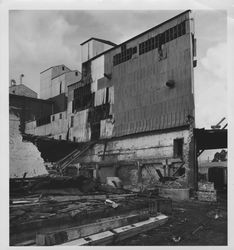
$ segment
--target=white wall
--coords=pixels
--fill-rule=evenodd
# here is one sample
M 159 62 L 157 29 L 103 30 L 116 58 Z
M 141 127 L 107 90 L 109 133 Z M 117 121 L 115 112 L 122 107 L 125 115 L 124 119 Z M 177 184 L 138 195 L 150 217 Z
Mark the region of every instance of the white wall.
M 51 97 L 51 81 L 52 73 L 52 69 L 50 69 L 40 74 L 40 99 L 47 99 Z
M 26 177 L 33 177 L 48 174 L 46 169 L 44 165 L 44 161 L 41 157 L 41 155 L 36 146 L 32 143 L 23 141 L 19 129 L 20 122 L 18 117 L 11 113 L 9 119 L 10 131 L 10 177 L 13 178 L 18 178 L 16 177 L 22 178 L 25 172 L 27 173 Z
M 82 142 L 89 141 L 91 137 L 91 130 L 89 125 L 88 124 L 88 109 L 77 112 L 73 115 L 74 119 L 74 122 L 73 127 L 70 128 L 70 140 L 73 140 L 74 136 L 75 137 L 77 142 Z M 71 117 L 69 120 L 69 125 L 71 121 Z
M 63 74 L 53 79 L 52 80 L 52 84 L 51 97 L 54 97 L 62 93 L 64 93 L 66 89 L 65 74 Z M 61 85 L 61 93 L 60 92 L 60 83 Z

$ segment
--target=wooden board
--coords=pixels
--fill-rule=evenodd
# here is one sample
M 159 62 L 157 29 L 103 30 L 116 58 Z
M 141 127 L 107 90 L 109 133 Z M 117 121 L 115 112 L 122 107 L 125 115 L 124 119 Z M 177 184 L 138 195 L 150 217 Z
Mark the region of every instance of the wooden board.
M 113 244 L 120 241 L 146 231 L 150 230 L 159 226 L 167 222 L 168 218 L 168 216 L 161 214 L 155 217 L 152 217 L 147 220 L 140 222 L 117 228 L 110 231 L 109 230 L 101 233 L 96 234 L 83 238 L 82 238 L 62 244 L 64 246 L 72 246 L 93 245 L 102 245 Z
M 44 246 L 47 245 L 53 245 L 62 244 L 62 243 L 76 239 L 98 233 L 108 230 L 116 228 L 132 223 L 138 222 L 147 219 L 149 216 L 147 211 L 143 211 L 138 213 L 127 215 L 129 216 L 119 216 L 110 218 L 100 219 L 100 221 L 95 223 L 88 224 L 76 227 L 60 230 L 36 235 L 36 245 Z

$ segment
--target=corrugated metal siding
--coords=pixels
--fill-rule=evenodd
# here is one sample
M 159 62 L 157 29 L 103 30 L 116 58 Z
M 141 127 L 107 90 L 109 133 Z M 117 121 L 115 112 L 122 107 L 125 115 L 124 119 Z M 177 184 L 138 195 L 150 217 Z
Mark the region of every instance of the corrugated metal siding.
M 120 47 L 105 55 L 105 73 L 112 74 L 111 85 L 115 86 L 114 96 L 115 102 L 113 108 L 115 119 L 114 135 L 118 136 L 135 133 L 153 130 L 163 129 L 186 125 L 186 115 L 194 115 L 194 100 L 192 92 L 193 70 L 192 64 L 191 35 L 188 24 L 186 24 L 187 30 L 186 34 L 163 45 L 163 52 L 166 59 L 159 59 L 158 48 L 138 56 L 139 51 L 133 58 L 123 63 L 117 65 L 113 67 L 113 56 L 120 52 Z M 138 44 L 155 35 L 166 30 L 180 22 L 189 19 L 189 14 L 187 13 L 178 19 L 164 25 L 157 30 L 152 31 L 147 34 L 132 41 L 127 44 L 127 48 L 137 46 L 140 50 Z M 175 88 L 170 89 L 165 85 L 168 80 L 175 80 Z

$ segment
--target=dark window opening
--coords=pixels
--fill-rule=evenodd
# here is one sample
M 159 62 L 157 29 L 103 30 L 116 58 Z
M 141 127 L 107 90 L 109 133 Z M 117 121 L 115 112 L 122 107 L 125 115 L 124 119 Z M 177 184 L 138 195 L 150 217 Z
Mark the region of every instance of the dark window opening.
M 74 118 L 75 117 L 71 116 L 71 127 L 73 127 L 74 123 Z
M 59 94 L 63 93 L 62 92 L 62 82 L 60 82 L 60 87 Z
M 63 72 L 65 69 L 64 65 L 62 68 Z
M 72 112 L 88 108 L 92 106 L 94 102 L 94 93 L 91 93 L 91 84 L 87 84 L 82 87 L 78 88 L 74 90 L 74 99 L 72 103 Z
M 53 114 L 52 119 L 53 122 L 55 120 L 55 116 Z
M 15 94 L 15 90 L 11 91 Z
M 93 123 L 91 125 L 91 140 L 96 140 L 100 138 L 100 120 L 99 122 Z
M 76 137 L 73 137 L 73 141 L 76 142 Z
M 109 88 L 106 88 L 106 98 L 105 103 L 108 103 L 109 99 Z
M 183 156 L 183 149 L 184 139 L 182 138 L 178 139 L 174 139 L 174 143 L 173 147 L 174 153 L 174 158 L 181 158 L 182 160 Z
M 45 116 L 47 117 L 43 117 L 36 120 L 36 126 L 41 126 L 47 124 L 51 123 L 50 122 L 50 116 Z
M 62 119 L 62 113 L 59 114 L 59 119 Z
M 132 51 L 133 54 L 137 53 L 137 47 L 134 47 Z
M 59 138 L 59 140 L 62 140 L 62 135 L 60 135 Z
M 75 72 L 75 76 L 78 76 L 78 72 Z

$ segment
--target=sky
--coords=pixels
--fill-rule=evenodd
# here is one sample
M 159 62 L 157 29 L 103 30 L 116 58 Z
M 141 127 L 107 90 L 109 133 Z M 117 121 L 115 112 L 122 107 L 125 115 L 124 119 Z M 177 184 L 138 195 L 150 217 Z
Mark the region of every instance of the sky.
M 33 11 L 29 10 L 11 10 L 9 13 L 9 67 L 10 79 L 15 79 L 19 84 L 19 77 L 22 72 L 25 76 L 22 82 L 39 94 L 40 72 L 54 65 L 64 64 L 73 70 L 76 69 L 81 70 L 81 58 L 80 43 L 92 37 L 96 37 L 108 40 L 118 44 L 184 11 L 183 10 L 147 11 L 140 10 L 136 11 L 125 10 L 121 11 L 114 10 L 110 11 L 84 11 L 78 10 L 74 11 L 38 10 Z M 200 128 L 204 127 L 208 128 L 218 122 L 227 115 L 227 80 L 226 76 L 227 58 L 227 15 L 226 11 L 218 10 L 194 10 L 193 14 L 195 21 L 195 36 L 197 40 L 197 59 L 198 63 L 194 71 L 195 107 L 196 127 Z

